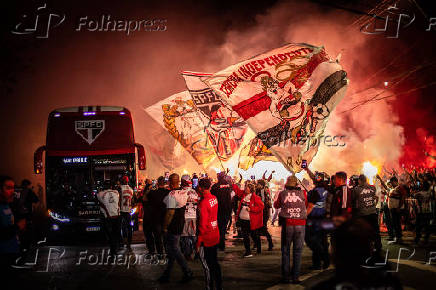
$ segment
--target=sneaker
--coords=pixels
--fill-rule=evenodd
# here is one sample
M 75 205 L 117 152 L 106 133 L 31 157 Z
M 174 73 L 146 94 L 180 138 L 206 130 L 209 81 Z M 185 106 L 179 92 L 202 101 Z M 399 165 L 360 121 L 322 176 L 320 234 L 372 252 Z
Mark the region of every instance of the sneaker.
M 193 274 L 194 273 L 190 272 L 189 273 L 184 275 L 180 282 L 182 283 L 186 283 L 191 281 L 193 278 Z
M 282 278 L 279 282 L 279 284 L 290 284 L 293 282 L 289 279 Z
M 167 275 L 162 275 L 157 281 L 160 283 L 168 283 L 169 281 L 169 276 Z
M 250 253 L 246 253 L 242 256 L 245 258 L 248 258 L 254 256 Z
M 397 244 L 404 244 L 403 240 L 401 239 L 403 238 L 399 238 L 395 239 L 394 243 Z
M 323 264 L 322 269 L 324 270 L 328 268 L 329 268 L 330 264 L 330 262 L 329 261 L 325 261 Z

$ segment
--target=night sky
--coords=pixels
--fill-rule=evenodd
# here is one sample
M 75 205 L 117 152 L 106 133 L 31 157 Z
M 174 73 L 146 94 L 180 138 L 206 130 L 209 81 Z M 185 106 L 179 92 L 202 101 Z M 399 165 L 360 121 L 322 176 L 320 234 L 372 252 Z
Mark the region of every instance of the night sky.
M 401 1 L 407 11 L 415 13 L 416 19 L 410 26 L 401 29 L 399 38 L 389 38 L 385 35 L 366 35 L 361 32 L 358 25 L 351 25 L 381 1 L 248 1 L 235 4 L 231 1 L 128 1 L 111 4 L 107 1 L 7 1 L 2 9 L 1 56 L 1 122 L 0 173 L 11 175 L 18 180 L 26 177 L 41 182 L 42 178 L 33 176 L 33 152 L 39 146 L 44 144 L 48 113 L 58 107 L 89 105 L 115 105 L 128 107 L 133 112 L 136 140 L 146 146 L 147 152 L 163 143 L 172 145 L 171 138 L 142 109 L 186 88 L 180 72 L 184 70 L 214 72 L 264 51 L 278 47 L 287 42 L 305 42 L 325 46 L 332 58 L 341 53 L 341 61 L 350 75 L 350 95 L 367 86 L 382 86 L 383 82 L 398 83 L 391 90 L 397 96 L 388 101 L 392 107 L 393 121 L 404 128 L 405 143 L 402 147 L 402 156 L 399 162 L 420 165 L 425 163 L 424 150 L 434 150 L 436 100 L 434 96 L 436 76 L 436 30 L 427 32 L 429 17 L 436 17 L 436 9 L 428 6 L 430 1 L 416 1 L 419 6 L 411 5 L 412 1 Z M 104 15 L 110 15 L 112 19 L 129 20 L 165 19 L 166 31 L 134 31 L 128 35 L 124 32 L 76 30 L 82 16 L 98 21 Z M 18 23 L 23 22 L 23 14 L 33 17 L 37 8 L 45 3 L 47 7 L 40 21 L 47 21 L 49 13 L 65 15 L 65 22 L 49 30 L 48 38 L 37 38 L 45 33 L 43 26 L 34 34 L 18 35 L 11 32 Z M 149 156 L 150 175 L 165 170 L 156 158 Z M 353 104 L 344 102 L 337 112 L 352 108 Z M 149 140 L 153 135 L 159 135 L 161 139 Z M 378 106 L 376 101 L 364 106 Z M 423 144 L 423 136 L 427 138 L 427 144 Z

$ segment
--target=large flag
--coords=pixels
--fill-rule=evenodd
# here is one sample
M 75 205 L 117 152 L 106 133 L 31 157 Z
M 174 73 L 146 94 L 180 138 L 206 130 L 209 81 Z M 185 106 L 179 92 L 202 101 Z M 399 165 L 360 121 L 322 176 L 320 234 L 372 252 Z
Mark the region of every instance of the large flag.
M 214 148 L 208 140 L 208 136 L 204 131 L 203 126 L 198 114 L 197 109 L 188 91 L 184 91 L 173 95 L 145 109 L 146 112 L 164 128 L 191 154 L 198 164 L 207 167 L 216 159 L 216 156 Z
M 339 102 L 344 96 L 348 81 L 345 72 L 338 63 L 329 59 L 323 48 L 305 44 L 290 44 L 267 52 L 229 67 L 209 77 L 204 80 L 221 98 L 225 102 L 245 120 L 265 146 L 272 151 L 279 161 L 291 171 L 298 172 L 303 159 L 310 163 L 317 151 L 329 116 Z
M 239 156 L 238 163 L 238 167 L 244 170 L 248 170 L 249 168 L 254 166 L 254 164 L 258 162 L 263 160 L 268 161 L 273 161 L 277 162 L 277 159 L 272 153 L 262 142 L 259 138 L 255 137 L 247 144 L 241 149 Z
M 215 150 L 217 156 L 221 162 L 226 162 L 238 151 L 243 141 L 245 133 L 248 127 L 246 122 L 234 111 L 222 102 L 215 92 L 207 85 L 202 81 L 206 77 L 210 77 L 212 74 L 190 72 L 183 72 L 182 74 L 185 80 L 188 90 L 197 109 L 199 116 L 203 123 L 204 129 L 208 137 L 208 140 Z

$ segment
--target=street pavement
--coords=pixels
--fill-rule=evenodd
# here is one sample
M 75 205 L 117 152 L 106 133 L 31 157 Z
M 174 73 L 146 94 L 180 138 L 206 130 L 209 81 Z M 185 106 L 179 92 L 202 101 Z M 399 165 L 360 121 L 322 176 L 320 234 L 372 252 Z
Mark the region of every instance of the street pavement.
M 80 244 L 65 246 L 40 244 L 37 250 L 30 253 L 26 260 L 29 269 L 14 269 L 13 274 L 10 278 L 14 280 L 14 289 L 47 289 L 51 290 L 90 289 L 204 289 L 203 271 L 200 262 L 196 260 L 187 262 L 194 273 L 194 279 L 188 283 L 182 285 L 179 281 L 182 277 L 181 270 L 176 263 L 169 283 L 161 285 L 156 281 L 165 268 L 164 262 L 148 258 L 141 231 L 135 232 L 133 251 L 120 256 L 115 263 L 108 260 L 107 247 L 97 244 Z M 323 271 L 311 271 L 311 251 L 305 246 L 302 259 L 301 279 L 303 283 L 299 285 L 289 285 L 279 284 L 281 259 L 280 244 L 280 227 L 270 227 L 274 242 L 274 251 L 267 251 L 266 239 L 262 240 L 262 254 L 247 258 L 242 257 L 244 252 L 241 240 L 232 239 L 232 233 L 226 243 L 226 252 L 219 252 L 219 259 L 222 269 L 224 289 L 306 289 L 333 275 L 334 271 L 333 266 Z M 413 234 L 405 232 L 404 245 L 388 245 L 383 233 L 383 246 L 387 254 L 386 258 L 392 271 L 401 281 L 405 289 L 434 289 L 436 274 L 436 237 L 432 237 L 431 242 L 426 246 L 413 246 Z M 430 261 L 430 265 L 425 264 Z

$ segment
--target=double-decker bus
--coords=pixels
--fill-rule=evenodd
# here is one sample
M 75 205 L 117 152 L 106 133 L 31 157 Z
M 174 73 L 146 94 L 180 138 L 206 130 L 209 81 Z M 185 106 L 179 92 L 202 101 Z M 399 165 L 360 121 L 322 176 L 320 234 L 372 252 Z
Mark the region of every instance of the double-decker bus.
M 124 175 L 128 176 L 130 185 L 135 191 L 137 187 L 137 169 L 144 170 L 146 166 L 145 151 L 142 145 L 135 143 L 131 112 L 124 107 L 96 106 L 83 106 L 57 109 L 49 113 L 47 128 L 46 145 L 38 148 L 34 155 L 34 173 L 39 174 L 45 173 L 46 197 L 46 203 L 49 220 L 49 236 L 60 236 L 64 233 L 82 234 L 100 232 L 102 231 L 102 217 L 96 195 L 100 191 L 105 180 L 116 182 Z M 45 170 L 43 159 L 43 152 L 45 152 Z

